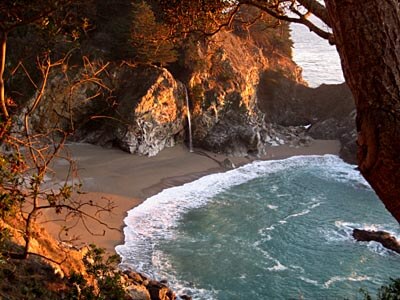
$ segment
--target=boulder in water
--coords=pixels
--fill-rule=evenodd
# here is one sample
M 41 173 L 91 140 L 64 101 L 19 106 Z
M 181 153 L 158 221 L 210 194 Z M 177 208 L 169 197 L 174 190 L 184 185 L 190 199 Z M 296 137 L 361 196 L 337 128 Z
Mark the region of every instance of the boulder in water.
M 354 238 L 358 241 L 364 241 L 368 242 L 371 241 L 375 241 L 380 243 L 386 248 L 396 252 L 400 254 L 400 244 L 398 240 L 393 236 L 389 233 L 384 231 L 370 231 L 366 230 L 354 229 L 352 234 Z
M 147 285 L 147 289 L 149 290 L 151 297 L 152 300 L 175 300 L 176 298 L 175 294 L 165 285 L 159 282 L 155 281 L 149 281 L 151 282 Z

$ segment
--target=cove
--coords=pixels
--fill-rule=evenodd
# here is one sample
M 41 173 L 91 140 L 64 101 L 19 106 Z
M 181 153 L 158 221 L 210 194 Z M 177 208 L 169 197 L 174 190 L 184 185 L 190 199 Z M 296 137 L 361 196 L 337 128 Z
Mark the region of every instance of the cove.
M 335 156 L 302 156 L 276 161 L 259 161 L 225 173 L 209 175 L 191 183 L 168 189 L 152 197 L 131 211 L 126 219 L 125 244 L 116 248 L 123 259 L 123 264 L 160 279 L 166 279 L 179 294 L 189 294 L 195 299 L 342 299 L 356 299 L 360 297 L 359 288 L 366 288 L 373 292 L 391 277 L 397 277 L 400 264 L 399 256 L 375 243 L 359 243 L 354 241 L 351 234 L 353 228 L 371 228 L 388 231 L 398 236 L 398 225 L 386 210 L 368 185 L 355 169 Z

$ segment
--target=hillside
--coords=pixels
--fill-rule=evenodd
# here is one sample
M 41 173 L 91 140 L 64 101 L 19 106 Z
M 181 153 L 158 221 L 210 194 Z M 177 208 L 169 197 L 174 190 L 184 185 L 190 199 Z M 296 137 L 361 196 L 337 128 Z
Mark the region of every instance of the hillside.
M 194 33 L 183 36 L 170 36 L 168 28 L 151 2 L 119 0 L 115 1 L 103 0 L 76 5 L 62 20 L 64 25 L 59 25 L 50 18 L 19 27 L 8 35 L 9 52 L 5 70 L 5 86 L 8 108 L 12 117 L 1 125 L 0 236 L 0 299 L 92 299 L 96 296 L 106 299 L 175 299 L 174 295 L 164 283 L 153 281 L 138 273 L 117 271 L 115 261 L 109 261 L 102 251 L 89 247 L 79 250 L 56 241 L 35 223 L 43 207 L 53 209 L 59 218 L 67 210 L 67 216 L 87 216 L 82 207 L 110 212 L 111 206 L 104 207 L 90 201 L 82 203 L 73 199 L 80 191 L 71 178 L 77 172 L 67 157 L 63 157 L 70 168 L 64 184 L 57 190 L 45 187 L 55 159 L 62 157 L 60 150 L 66 142 L 83 142 L 110 148 L 114 147 L 135 155 L 156 156 L 165 148 L 189 143 L 189 135 L 193 135 L 193 145 L 200 151 L 253 159 L 269 153 L 274 146 L 284 144 L 291 148 L 307 147 L 314 139 L 339 139 L 342 143 L 342 155 L 349 161 L 354 161 L 355 151 L 354 106 L 347 86 L 322 86 L 313 90 L 302 80 L 301 69 L 292 61 L 289 25 L 285 22 L 279 23 L 267 16 L 251 21 L 251 9 L 241 10 L 241 19 L 210 36 Z M 187 119 L 190 111 L 192 128 Z

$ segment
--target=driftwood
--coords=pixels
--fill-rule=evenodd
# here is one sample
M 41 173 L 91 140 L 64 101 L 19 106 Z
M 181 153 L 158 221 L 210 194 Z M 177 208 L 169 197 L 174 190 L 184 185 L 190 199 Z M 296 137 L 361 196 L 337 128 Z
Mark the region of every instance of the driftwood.
M 389 233 L 384 231 L 370 231 L 366 230 L 354 229 L 353 232 L 353 237 L 358 241 L 375 241 L 380 243 L 386 248 L 396 252 L 400 254 L 400 242 L 393 236 Z

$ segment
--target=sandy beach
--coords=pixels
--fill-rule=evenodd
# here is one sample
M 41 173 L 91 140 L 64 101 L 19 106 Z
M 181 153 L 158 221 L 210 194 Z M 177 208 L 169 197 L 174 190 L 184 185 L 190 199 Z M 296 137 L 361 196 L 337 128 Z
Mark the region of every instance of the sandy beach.
M 84 194 L 76 195 L 82 200 L 105 204 L 109 201 L 113 202 L 114 206 L 112 213 L 105 212 L 95 215 L 99 220 L 109 226 L 103 226 L 91 219 L 84 223 L 80 222 L 66 234 L 61 235 L 64 240 L 79 238 L 75 243 L 79 245 L 93 243 L 113 253 L 115 246 L 124 243 L 123 230 L 124 225 L 123 221 L 128 211 L 141 203 L 150 196 L 155 194 L 168 187 L 180 185 L 211 173 L 226 171 L 222 163 L 227 157 L 223 155 L 209 153 L 202 150 L 191 153 L 185 146 L 181 145 L 165 149 L 158 155 L 154 157 L 146 157 L 128 154 L 118 149 L 107 149 L 87 144 L 68 144 L 66 150 L 77 165 L 79 181 L 83 186 Z M 266 160 L 281 159 L 297 155 L 309 155 L 338 154 L 340 147 L 339 142 L 334 140 L 328 141 L 316 140 L 306 147 L 295 148 L 284 145 L 269 148 L 266 155 L 259 158 L 229 157 L 236 167 L 258 159 Z M 54 175 L 50 180 L 54 182 L 63 182 L 67 178 L 68 168 L 67 160 L 58 160 L 53 167 Z M 42 225 L 57 238 L 63 223 L 56 221 L 57 216 L 49 215 L 44 218 Z M 88 212 L 93 214 L 97 211 L 90 207 Z M 89 228 L 90 232 L 85 228 Z

